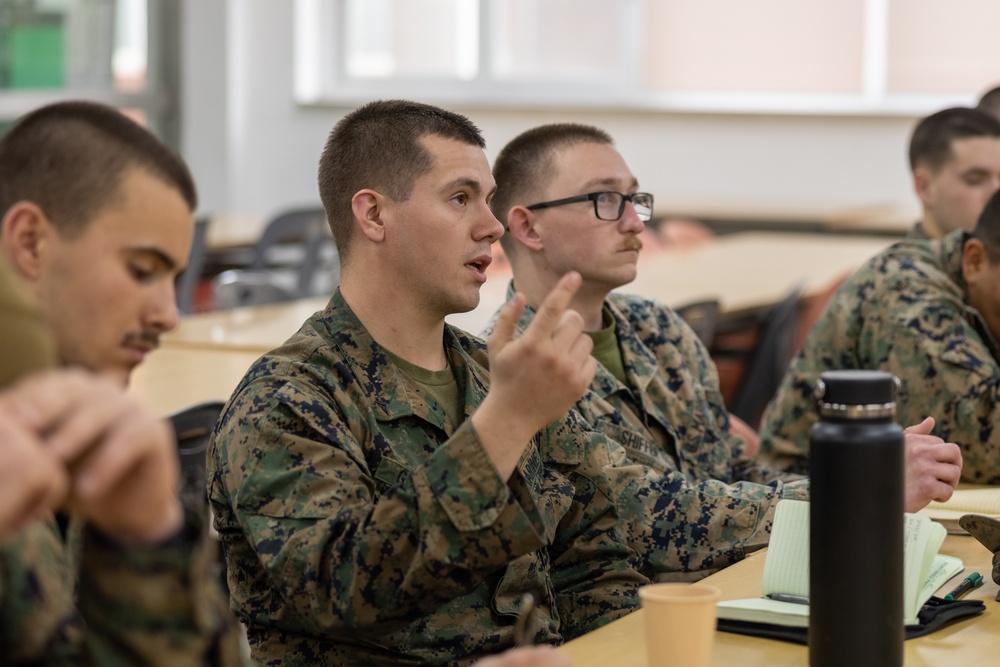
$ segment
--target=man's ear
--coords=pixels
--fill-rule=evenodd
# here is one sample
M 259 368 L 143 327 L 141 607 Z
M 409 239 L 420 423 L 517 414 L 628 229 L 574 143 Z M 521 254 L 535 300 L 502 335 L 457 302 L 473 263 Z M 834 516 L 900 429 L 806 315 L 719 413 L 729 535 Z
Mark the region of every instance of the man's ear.
M 355 225 L 363 235 L 371 241 L 377 243 L 383 242 L 385 236 L 385 227 L 382 217 L 384 206 L 384 200 L 382 194 L 370 189 L 365 189 L 357 192 L 351 199 Z
M 917 166 L 912 172 L 914 192 L 925 207 L 931 200 L 930 186 L 933 179 L 930 170 L 925 166 Z
M 43 211 L 35 203 L 28 201 L 18 201 L 7 210 L 0 221 L 0 240 L 5 254 L 16 271 L 24 278 L 30 281 L 38 280 L 43 252 L 52 235 L 57 232 Z
M 532 251 L 540 251 L 544 246 L 536 226 L 536 218 L 533 213 L 523 206 L 518 205 L 511 208 L 507 215 L 507 233 L 511 234 L 521 245 Z
M 963 248 L 962 257 L 962 275 L 967 285 L 976 285 L 989 267 L 989 259 L 984 245 L 981 240 L 974 238 L 970 238 L 966 242 Z

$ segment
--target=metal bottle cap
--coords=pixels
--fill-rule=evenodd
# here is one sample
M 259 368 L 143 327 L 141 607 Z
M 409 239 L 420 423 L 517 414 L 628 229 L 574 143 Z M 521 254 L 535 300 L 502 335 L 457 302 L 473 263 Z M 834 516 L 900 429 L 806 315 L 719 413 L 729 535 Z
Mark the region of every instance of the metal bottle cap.
M 856 370 L 825 371 L 817 381 L 814 393 L 818 411 L 821 416 L 855 419 L 893 418 L 895 414 L 895 398 L 899 390 L 900 382 L 898 378 L 890 373 L 882 371 Z

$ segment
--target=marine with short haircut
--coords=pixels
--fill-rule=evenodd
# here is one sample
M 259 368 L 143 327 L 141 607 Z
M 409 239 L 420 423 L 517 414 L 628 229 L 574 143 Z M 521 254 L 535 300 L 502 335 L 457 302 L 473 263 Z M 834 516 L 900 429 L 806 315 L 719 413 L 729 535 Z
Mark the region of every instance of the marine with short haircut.
M 808 466 L 808 430 L 816 418 L 813 390 L 821 372 L 838 369 L 886 370 L 902 381 L 896 401 L 897 419 L 904 424 L 930 414 L 935 420 L 933 433 L 960 446 L 963 460 L 962 481 L 989 484 L 1000 484 L 1000 350 L 996 345 L 1000 329 L 1000 191 L 990 198 L 973 230 L 956 229 L 940 240 L 908 240 L 895 244 L 870 260 L 841 286 L 805 340 L 802 351 L 795 358 L 763 420 L 762 439 L 771 443 L 763 448 L 784 469 L 802 471 Z
M 515 622 L 527 593 L 536 601 L 526 623 L 531 642 L 559 644 L 637 608 L 637 587 L 648 581 L 633 568 L 629 547 L 617 524 L 616 489 L 605 473 L 620 451 L 567 410 L 587 385 L 594 369 L 578 315 L 565 309 L 580 276 L 567 276 L 540 309 L 536 324 L 515 340 L 513 327 L 525 304 L 516 298 L 488 344 L 445 323 L 445 315 L 475 309 L 501 226 L 487 206 L 495 188 L 479 131 L 466 117 L 424 104 L 394 100 L 371 102 L 344 116 L 331 131 L 319 165 L 319 189 L 342 261 L 341 283 L 326 309 L 309 318 L 295 335 L 254 364 L 225 408 L 209 451 L 209 495 L 227 560 L 233 609 L 247 626 L 253 657 L 261 663 L 291 665 L 466 664 L 514 645 Z
M 972 230 L 988 198 L 1000 187 L 1000 120 L 980 110 L 961 107 L 940 110 L 921 120 L 912 131 L 908 152 L 914 190 L 921 203 L 921 220 L 909 231 L 908 238 L 940 238 L 957 229 Z
M 19 120 L 0 141 L 0 358 L 0 410 L 5 474 L 0 531 L 0 649 L 5 664 L 118 665 L 240 664 L 238 627 L 226 609 L 213 571 L 215 550 L 202 517 L 184 511 L 176 492 L 179 477 L 175 441 L 169 427 L 122 392 L 130 370 L 155 346 L 158 335 L 176 324 L 173 281 L 187 260 L 197 196 L 185 163 L 151 134 L 113 108 L 89 102 L 65 102 L 42 107 Z M 65 368 L 42 372 L 40 368 L 59 362 Z
M 583 317 L 597 363 L 596 376 L 575 407 L 587 423 L 624 447 L 631 465 L 644 473 L 627 481 L 619 503 L 623 524 L 651 577 L 692 579 L 741 559 L 745 554 L 767 544 L 776 506 L 782 498 L 808 499 L 809 483 L 798 474 L 783 474 L 744 454 L 743 444 L 731 433 L 729 416 L 720 395 L 716 368 L 698 337 L 670 307 L 651 300 L 616 292 L 636 277 L 643 227 L 653 216 L 653 195 L 640 191 L 638 182 L 606 131 L 579 124 L 549 124 L 527 130 L 510 141 L 498 154 L 493 167 L 499 189 L 491 207 L 510 230 L 501 240 L 513 270 L 512 289 L 524 294 L 529 305 L 517 326 L 528 327 L 536 316 L 533 306 L 542 302 L 565 272 L 579 271 L 583 280 L 570 305 Z M 938 468 L 931 464 L 908 475 L 907 507 L 913 512 L 937 494 L 950 494 L 951 486 L 933 479 L 929 490 L 921 487 Z M 907 438 L 924 450 L 922 464 L 948 446 L 936 439 L 912 433 Z M 958 468 L 944 465 L 957 481 Z

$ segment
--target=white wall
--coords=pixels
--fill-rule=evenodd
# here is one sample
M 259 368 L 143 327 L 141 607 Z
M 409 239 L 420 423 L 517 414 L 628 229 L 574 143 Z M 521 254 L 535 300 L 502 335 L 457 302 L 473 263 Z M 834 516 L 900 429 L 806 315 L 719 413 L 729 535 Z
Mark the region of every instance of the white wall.
M 540 123 L 569 120 L 595 124 L 611 132 L 643 187 L 656 195 L 658 214 L 672 210 L 774 210 L 787 216 L 816 215 L 879 204 L 894 209 L 894 217 L 916 217 L 918 210 L 911 191 L 905 149 L 915 117 L 795 116 L 645 112 L 599 112 L 486 110 L 449 105 L 451 109 L 468 114 L 484 131 L 491 159 L 505 142 L 524 129 Z M 293 98 L 293 3 L 285 0 L 184 0 L 182 56 L 182 150 L 199 182 L 203 212 L 216 211 L 249 215 L 268 215 L 288 206 L 317 201 L 316 168 L 326 135 L 347 108 L 299 108 Z

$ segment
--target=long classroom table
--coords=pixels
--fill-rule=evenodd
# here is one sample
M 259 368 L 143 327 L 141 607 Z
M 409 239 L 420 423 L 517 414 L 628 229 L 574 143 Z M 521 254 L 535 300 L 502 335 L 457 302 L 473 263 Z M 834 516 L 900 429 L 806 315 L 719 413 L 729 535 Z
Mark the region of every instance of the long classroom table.
M 130 381 L 128 391 L 154 412 L 164 416 L 181 409 L 206 401 L 226 401 L 253 362 L 260 356 L 260 352 L 203 348 L 175 348 L 165 347 L 154 351 L 133 371 Z
M 748 311 L 778 303 L 795 285 L 803 288 L 803 297 L 819 293 L 891 243 L 893 239 L 885 237 L 751 232 L 721 236 L 709 242 L 689 248 L 670 248 L 644 251 L 639 261 L 637 279 L 619 290 L 652 298 L 676 307 L 706 299 L 718 299 L 723 313 Z M 328 296 L 287 303 L 199 314 L 183 318 L 178 329 L 161 337 L 164 347 L 195 347 L 264 352 L 282 343 L 314 312 L 325 307 Z M 510 270 L 498 263 L 489 270 L 489 279 L 481 289 L 480 305 L 469 313 L 451 315 L 446 320 L 462 329 L 478 334 L 505 300 Z
M 940 552 L 960 557 L 966 566 L 964 572 L 947 582 L 937 594 L 944 595 L 966 574 L 976 570 L 985 576 L 984 585 L 967 593 L 965 599 L 985 600 L 986 610 L 983 614 L 965 619 L 925 636 L 905 641 L 905 667 L 938 667 L 991 665 L 1000 664 L 1000 603 L 995 600 L 999 586 L 991 580 L 992 555 L 971 536 L 948 534 Z M 571 656 L 574 667 L 606 667 L 610 666 L 647 667 L 645 618 L 641 609 L 602 628 L 567 643 L 560 649 Z M 803 667 L 808 665 L 808 648 L 803 645 L 724 632 L 716 632 L 711 665 L 721 667 Z M 723 600 L 762 596 L 761 582 L 765 549 L 703 580 L 721 589 Z

